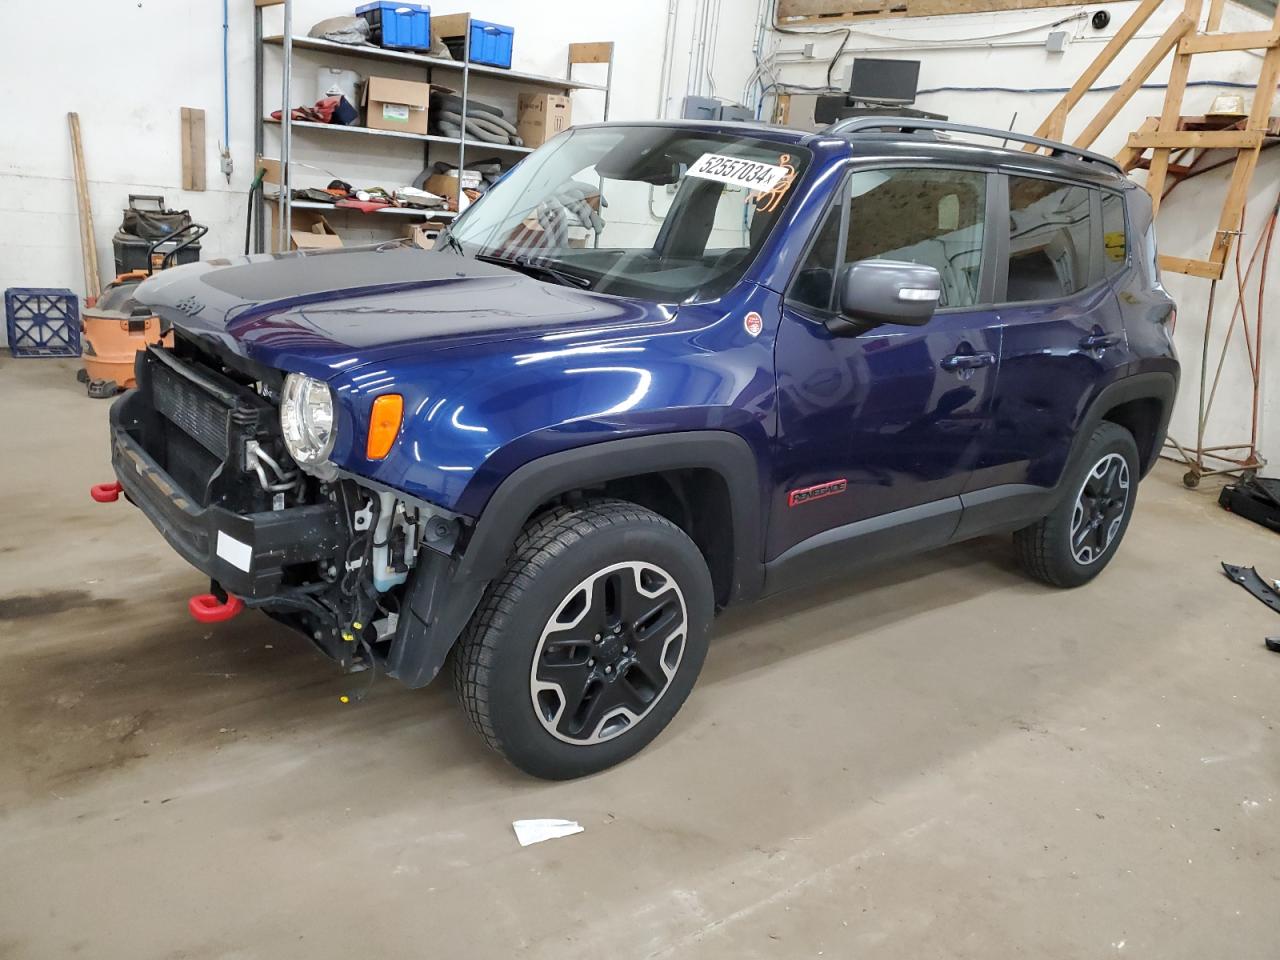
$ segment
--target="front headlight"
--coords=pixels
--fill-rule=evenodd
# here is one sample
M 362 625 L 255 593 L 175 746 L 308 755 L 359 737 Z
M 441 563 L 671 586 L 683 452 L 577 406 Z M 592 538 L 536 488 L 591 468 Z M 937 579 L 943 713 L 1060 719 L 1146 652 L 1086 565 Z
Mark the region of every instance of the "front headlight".
M 333 401 L 331 392 L 325 382 L 291 372 L 285 379 L 280 409 L 281 428 L 286 448 L 291 456 L 300 466 L 311 466 L 325 461 L 333 449 L 335 437 Z

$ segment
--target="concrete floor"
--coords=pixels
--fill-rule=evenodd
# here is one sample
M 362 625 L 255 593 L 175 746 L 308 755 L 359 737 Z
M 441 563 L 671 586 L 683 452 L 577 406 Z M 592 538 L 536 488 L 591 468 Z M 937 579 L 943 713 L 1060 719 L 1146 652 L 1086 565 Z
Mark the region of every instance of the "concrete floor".
M 445 684 L 414 693 L 383 680 L 367 702 L 343 707 L 337 697 L 364 678 L 343 678 L 304 642 L 256 614 L 210 628 L 189 619 L 184 598 L 205 587 L 129 504 L 94 505 L 85 488 L 109 477 L 104 403 L 84 398 L 68 362 L 0 360 L 0 418 L 6 439 L 0 487 L 0 717 L 0 958 L 179 958 L 566 957 L 1036 957 L 1268 958 L 1280 956 L 1280 658 L 1260 645 L 1280 619 L 1218 573 L 1220 559 L 1280 572 L 1277 536 L 1219 510 L 1213 485 L 1189 493 L 1166 464 L 1146 482 L 1125 546 L 1098 583 L 1063 593 L 1024 580 L 1002 540 L 981 541 L 724 616 L 698 688 L 672 727 L 635 761 L 585 781 L 553 785 L 526 779 L 490 755 L 465 725 Z M 513 818 L 577 818 L 586 833 L 521 849 L 512 834 Z

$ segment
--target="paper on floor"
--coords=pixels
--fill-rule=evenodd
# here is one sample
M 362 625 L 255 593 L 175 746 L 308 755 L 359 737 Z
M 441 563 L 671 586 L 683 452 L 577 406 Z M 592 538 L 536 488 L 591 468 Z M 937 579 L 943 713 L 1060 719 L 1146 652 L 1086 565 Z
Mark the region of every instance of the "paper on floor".
M 551 839 L 560 838 L 581 832 L 585 829 L 577 822 L 561 819 L 527 819 L 513 821 L 512 825 L 521 846 L 525 846 Z

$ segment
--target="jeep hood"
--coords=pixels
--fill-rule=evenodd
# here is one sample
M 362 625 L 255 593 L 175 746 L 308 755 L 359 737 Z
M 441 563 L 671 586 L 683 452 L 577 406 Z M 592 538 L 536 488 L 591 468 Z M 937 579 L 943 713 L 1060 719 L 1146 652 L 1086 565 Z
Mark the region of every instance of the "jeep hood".
M 517 271 L 444 252 L 426 251 L 401 245 L 380 246 L 212 260 L 173 268 L 146 280 L 135 296 L 189 336 L 214 340 L 234 352 L 271 367 L 327 378 L 353 367 L 482 340 L 497 341 L 582 329 L 644 326 L 669 323 L 671 309 L 535 280 Z

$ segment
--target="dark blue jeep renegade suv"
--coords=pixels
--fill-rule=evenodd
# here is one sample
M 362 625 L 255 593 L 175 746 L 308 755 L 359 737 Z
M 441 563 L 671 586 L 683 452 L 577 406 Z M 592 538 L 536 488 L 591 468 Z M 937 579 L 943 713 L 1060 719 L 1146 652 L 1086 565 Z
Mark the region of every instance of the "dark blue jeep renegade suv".
M 463 707 L 484 739 L 524 771 L 557 779 L 601 770 L 637 752 L 670 721 L 696 682 L 715 610 L 892 557 L 1006 531 L 1030 575 L 1062 587 L 1085 584 L 1112 559 L 1163 439 L 1179 375 L 1169 330 L 1174 306 L 1159 282 L 1149 199 L 1109 159 L 1052 143 L 948 123 L 855 119 L 817 135 L 757 125 L 656 122 L 575 127 L 539 148 L 454 222 L 431 253 L 402 245 L 212 261 L 165 271 L 137 291 L 175 332 L 174 346 L 140 355 L 137 384 L 111 411 L 115 482 L 94 491 L 101 500 L 123 492 L 213 584 L 191 611 L 209 621 L 251 606 L 299 630 L 343 666 L 376 668 L 416 688 L 448 666 Z

